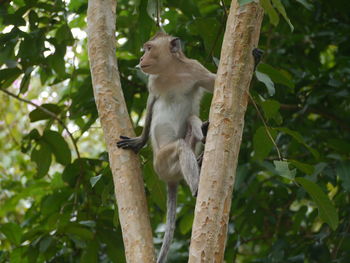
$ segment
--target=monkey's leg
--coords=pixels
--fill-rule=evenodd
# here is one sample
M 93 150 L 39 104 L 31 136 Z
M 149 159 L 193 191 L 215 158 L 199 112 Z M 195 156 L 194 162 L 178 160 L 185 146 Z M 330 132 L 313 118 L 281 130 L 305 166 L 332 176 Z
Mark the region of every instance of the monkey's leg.
M 182 174 L 185 180 L 189 186 L 192 193 L 195 196 L 197 192 L 199 180 L 199 170 L 195 154 L 190 147 L 185 141 L 184 139 L 180 139 L 163 147 L 156 153 L 154 165 L 156 171 L 159 177 L 163 180 L 168 182 L 175 181 L 180 179 L 178 175 Z
M 205 145 L 206 139 L 206 138 L 209 126 L 209 121 L 204 121 L 206 122 L 203 122 L 201 127 L 202 133 L 204 138 L 203 139 L 202 141 Z
M 182 139 L 181 139 L 179 140 L 178 141 L 178 149 L 180 168 L 184 178 L 188 185 L 189 185 L 192 195 L 195 196 L 197 195 L 199 180 L 199 168 L 198 166 L 196 157 L 194 153 L 188 144 Z
M 202 121 L 196 115 L 192 115 L 188 118 L 187 123 L 187 130 L 185 138 L 185 141 L 189 144 L 192 149 L 193 150 L 194 150 L 197 143 L 198 142 L 203 140 L 204 138 L 202 130 Z
M 201 128 L 203 135 L 202 143 L 205 144 L 206 142 L 206 138 L 208 130 L 209 125 L 209 121 L 205 121 L 204 123 L 203 121 Z M 201 153 L 197 156 L 197 163 L 200 170 L 202 165 L 204 153 L 204 148 Z

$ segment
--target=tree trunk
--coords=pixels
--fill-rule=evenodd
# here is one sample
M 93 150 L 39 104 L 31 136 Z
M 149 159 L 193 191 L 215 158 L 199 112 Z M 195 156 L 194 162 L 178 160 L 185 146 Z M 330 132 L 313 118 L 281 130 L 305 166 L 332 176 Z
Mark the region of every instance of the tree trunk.
M 231 6 L 225 32 L 220 61 L 210 113 L 210 126 L 208 132 L 197 200 L 196 204 L 189 258 L 189 262 L 223 262 L 225 246 L 227 235 L 227 228 L 231 204 L 232 192 L 235 178 L 237 162 L 244 124 L 244 117 L 247 105 L 249 88 L 253 73 L 254 63 L 252 50 L 257 47 L 263 15 L 263 10 L 258 3 L 253 2 L 239 7 L 237 0 L 233 0 Z
M 89 0 L 88 13 L 87 17 L 88 25 L 88 46 L 90 65 L 95 99 L 109 155 L 109 160 L 114 182 L 115 194 L 118 206 L 119 218 L 122 230 L 126 258 L 128 263 L 155 262 L 155 257 L 152 236 L 143 181 L 141 175 L 140 162 L 138 156 L 131 151 L 124 150 L 116 148 L 116 144 L 120 134 L 134 136 L 132 127 L 125 103 L 121 86 L 115 53 L 116 36 L 115 38 L 116 4 L 116 0 Z

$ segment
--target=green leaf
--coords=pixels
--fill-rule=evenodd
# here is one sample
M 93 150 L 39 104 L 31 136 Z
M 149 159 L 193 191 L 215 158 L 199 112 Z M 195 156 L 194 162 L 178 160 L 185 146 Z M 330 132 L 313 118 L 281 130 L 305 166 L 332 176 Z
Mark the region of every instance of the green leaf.
M 311 175 L 314 171 L 315 170 L 313 165 L 311 165 L 304 163 L 294 160 L 289 160 L 289 162 L 301 171 L 309 175 Z
M 188 212 L 181 218 L 179 226 L 180 232 L 184 235 L 188 233 L 191 230 L 193 222 L 194 217 L 193 213 Z
M 102 178 L 102 173 L 101 175 L 95 176 L 90 178 L 90 183 L 92 188 L 95 186 L 98 181 Z
M 275 93 L 275 89 L 274 84 L 268 75 L 267 75 L 256 70 L 255 74 L 257 78 L 260 82 L 264 83 L 267 89 L 269 96 L 273 96 Z
M 262 101 L 260 104 L 264 112 L 264 114 L 267 120 L 273 119 L 277 122 L 275 123 L 281 124 L 282 122 L 282 118 L 279 112 L 280 107 L 280 103 L 278 101 L 272 100 L 265 100 L 267 101 Z
M 85 226 L 93 228 L 96 226 L 96 222 L 92 220 L 88 220 L 84 221 L 79 221 L 79 224 Z
M 107 253 L 110 259 L 113 259 L 113 262 L 116 263 L 122 262 L 126 262 L 124 256 L 124 247 L 122 239 L 121 234 L 117 234 L 116 232 L 111 229 L 110 230 L 106 228 L 107 229 L 99 228 L 96 234 L 99 240 L 107 246 Z
M 286 72 L 273 68 L 271 65 L 263 63 L 260 63 L 258 66 L 258 70 L 259 72 L 267 74 L 272 80 L 275 83 L 281 84 L 286 86 L 294 90 L 295 86 L 292 79 L 291 78 Z
M 255 1 L 253 0 L 238 0 L 240 6 L 242 6 L 249 3 Z
M 2 232 L 10 242 L 16 246 L 19 246 L 21 243 L 22 234 L 22 230 L 20 226 L 18 224 L 14 223 L 6 223 L 0 226 L 0 232 Z
M 337 152 L 342 154 L 346 154 L 350 152 L 350 144 L 347 140 L 343 140 L 338 138 L 336 138 L 332 137 L 334 138 L 329 138 L 327 141 L 327 146 L 333 149 Z
M 313 156 L 317 159 L 319 158 L 319 154 L 318 151 L 317 151 L 308 145 L 307 145 L 302 136 L 298 132 L 290 130 L 290 129 L 284 127 L 280 128 L 276 128 L 282 132 L 287 134 L 291 136 L 298 142 L 303 145 L 311 152 Z
M 278 14 L 273 7 L 270 1 L 271 0 L 261 0 L 260 3 L 262 6 L 265 12 L 266 13 L 268 14 L 270 22 L 275 26 L 277 26 L 279 22 L 279 18 Z
M 61 207 L 64 202 L 66 202 L 67 194 L 55 192 L 55 193 L 48 195 L 44 197 L 41 203 L 41 213 L 45 216 L 52 214 L 55 212 L 59 212 Z
M 64 170 L 62 174 L 62 178 L 64 182 L 68 183 L 70 187 L 74 187 L 76 183 L 78 177 L 79 177 L 82 167 L 84 167 L 82 161 L 84 160 L 80 159 L 76 159 L 73 163 L 67 165 Z
M 143 169 L 145 176 L 145 180 L 147 188 L 152 194 L 151 197 L 152 201 L 158 205 L 163 211 L 166 211 L 166 191 L 164 182 L 161 181 L 158 177 L 153 170 L 152 163 L 148 162 L 144 165 Z
M 348 161 L 344 162 L 343 162 L 337 165 L 336 172 L 337 170 L 337 174 L 339 177 L 341 179 L 343 188 L 349 192 L 350 192 L 350 162 Z
M 63 24 L 57 31 L 56 33 L 56 37 L 58 41 L 58 43 L 64 43 L 68 46 L 72 46 L 74 43 L 74 38 L 68 25 L 67 24 Z
M 21 81 L 20 88 L 20 93 L 25 93 L 28 89 L 30 83 L 31 73 L 33 71 L 33 67 L 29 67 L 26 71 Z
M 23 255 L 25 248 L 26 247 L 19 247 L 15 248 L 11 251 L 10 256 L 10 261 L 8 262 L 13 263 L 22 263 L 23 261 Z
M 54 239 L 50 236 L 48 236 L 44 238 L 40 241 L 39 248 L 40 253 L 42 253 L 46 252 L 49 247 L 51 244 L 53 240 Z
M 242 165 L 238 165 L 236 173 L 236 176 L 234 186 L 234 190 L 237 191 L 240 189 L 247 177 L 250 173 L 248 164 L 244 164 Z
M 279 175 L 285 178 L 292 180 L 294 179 L 296 174 L 296 170 L 295 169 L 291 170 L 290 169 L 288 165 L 290 164 L 286 161 L 274 161 L 275 168 Z
M 287 14 L 283 5 L 280 0 L 272 0 L 272 2 L 281 15 L 282 15 L 290 27 L 291 31 L 295 30 L 294 29 L 294 27 L 291 22 L 287 15 Z
M 82 254 L 80 262 L 89 263 L 96 263 L 100 261 L 98 261 L 98 257 L 99 243 L 95 240 L 91 240 L 93 241 L 88 242 L 87 246 L 84 250 Z
M 70 1 L 68 6 L 69 10 L 76 12 L 80 11 L 79 10 L 82 6 L 87 4 L 87 1 L 85 0 L 76 0 L 74 1 Z M 83 17 L 85 16 L 81 15 L 77 18 L 85 18 Z
M 50 115 L 38 108 L 35 109 L 29 113 L 29 117 L 31 122 L 34 122 L 46 119 L 50 119 L 53 117 Z M 41 107 L 42 107 L 57 115 L 61 112 L 61 108 L 58 105 L 54 104 L 42 104 Z
M 58 132 L 50 130 L 45 130 L 43 135 L 42 137 L 49 146 L 51 150 L 55 156 L 57 162 L 63 165 L 68 165 L 71 161 L 71 152 L 67 143 L 64 139 Z
M 161 10 L 162 2 L 162 0 L 152 0 L 148 0 L 147 7 L 147 12 L 148 14 L 152 19 L 157 18 L 158 2 L 159 1 L 159 10 Z
M 254 158 L 258 160 L 262 160 L 267 157 L 274 145 L 267 133 L 265 127 L 261 126 L 256 131 L 253 138 L 254 154 Z M 277 134 L 277 132 L 273 129 L 269 128 L 269 131 L 273 138 L 275 138 Z
M 55 54 L 51 55 L 46 58 L 48 63 L 50 67 L 52 67 L 55 72 L 60 76 L 64 76 L 65 72 L 65 64 L 64 55 L 60 54 L 60 52 L 55 52 Z
M 27 251 L 26 250 L 26 255 L 28 259 L 28 263 L 34 263 L 38 262 L 39 251 L 37 247 L 32 246 L 31 245 Z
M 216 48 L 220 48 L 220 45 L 216 45 L 218 32 L 220 30 L 221 24 L 214 18 L 197 18 L 190 24 L 189 25 L 189 29 L 202 38 L 204 42 L 205 49 L 207 53 L 213 52 L 213 47 L 216 46 Z M 208 27 L 208 24 L 210 24 L 210 27 Z M 216 52 L 213 53 L 216 54 Z
M 93 234 L 90 230 L 76 223 L 69 223 L 63 230 L 64 233 L 73 235 L 78 237 L 84 240 L 92 240 L 94 235 Z
M 114 227 L 119 228 L 120 224 L 119 220 L 119 216 L 117 207 L 115 207 L 114 210 L 113 219 L 113 223 Z
M 45 39 L 44 34 L 44 30 L 38 30 L 28 33 L 22 33 L 23 37 L 23 39 L 20 43 L 18 52 L 17 56 L 21 58 L 21 61 L 28 63 L 30 61 L 31 66 L 32 65 L 38 63 L 41 58 L 42 58 L 44 49 L 44 43 Z
M 33 10 L 32 9 L 29 13 L 28 17 L 29 19 L 29 23 L 31 27 L 31 30 L 34 31 L 36 26 L 35 24 L 38 22 L 38 17 L 37 13 Z
M 37 147 L 32 150 L 31 156 L 31 160 L 36 163 L 37 167 L 37 178 L 40 178 L 46 175 L 49 170 L 52 161 L 50 147 L 43 141 L 39 141 Z
M 315 7 L 314 6 L 306 1 L 307 0 L 295 0 L 298 2 L 303 5 L 306 9 L 311 10 Z
M 318 207 L 319 213 L 319 215 L 324 222 L 325 222 L 335 231 L 338 226 L 339 222 L 339 220 L 337 212 L 335 208 L 331 202 L 328 197 L 321 189 L 318 185 L 313 182 L 309 180 L 304 178 L 299 177 L 294 180 L 298 183 L 301 184 L 303 188 L 307 191 L 314 201 Z
M 10 86 L 22 73 L 22 71 L 18 68 L 8 68 L 0 70 L 0 80 L 1 88 L 6 88 Z

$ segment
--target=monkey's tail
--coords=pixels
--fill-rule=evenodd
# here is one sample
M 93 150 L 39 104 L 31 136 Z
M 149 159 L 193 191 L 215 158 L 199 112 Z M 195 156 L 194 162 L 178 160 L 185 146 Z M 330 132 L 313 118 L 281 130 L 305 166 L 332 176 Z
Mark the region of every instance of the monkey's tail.
M 165 263 L 166 261 L 167 255 L 172 241 L 174 234 L 176 219 L 176 208 L 177 190 L 178 184 L 177 182 L 175 183 L 168 183 L 167 188 L 168 186 L 167 197 L 167 206 L 166 225 L 165 234 L 164 234 L 162 246 L 157 260 L 157 263 Z

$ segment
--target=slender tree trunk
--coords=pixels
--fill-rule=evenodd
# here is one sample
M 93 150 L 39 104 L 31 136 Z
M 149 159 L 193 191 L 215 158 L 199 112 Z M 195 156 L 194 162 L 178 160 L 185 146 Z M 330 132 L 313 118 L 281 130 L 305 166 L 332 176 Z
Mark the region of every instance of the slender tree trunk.
M 116 143 L 120 134 L 133 136 L 133 130 L 127 110 L 122 92 L 115 54 L 115 50 L 116 38 L 115 39 L 116 4 L 116 0 L 89 0 L 88 15 L 87 14 L 88 26 L 88 46 L 90 65 L 95 99 L 109 155 L 110 166 L 112 171 L 115 190 L 115 194 L 118 206 L 119 218 L 122 229 L 126 258 L 128 263 L 147 263 L 155 261 L 153 242 L 143 182 L 141 175 L 140 163 L 137 155 L 130 151 L 120 150 L 116 147 Z
M 223 262 L 225 246 L 227 235 L 227 229 L 233 188 L 236 172 L 237 160 L 241 142 L 244 123 L 244 117 L 247 105 L 249 86 L 252 78 L 254 64 L 252 50 L 257 47 L 263 15 L 263 11 L 259 4 L 254 2 L 239 7 L 237 0 L 233 0 L 231 6 L 225 32 L 220 61 L 210 113 L 210 123 L 205 150 L 198 195 L 196 204 L 190 249 L 189 262 L 195 263 L 200 262 Z

